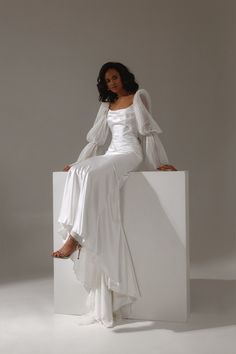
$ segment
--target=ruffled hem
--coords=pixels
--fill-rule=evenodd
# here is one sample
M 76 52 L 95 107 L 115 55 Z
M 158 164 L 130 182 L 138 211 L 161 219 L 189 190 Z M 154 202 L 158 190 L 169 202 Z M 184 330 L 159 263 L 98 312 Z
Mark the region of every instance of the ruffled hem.
M 73 269 L 76 278 L 88 293 L 86 304 L 88 311 L 86 314 L 79 316 L 79 320 L 78 324 L 82 325 L 86 325 L 98 322 L 108 328 L 114 326 L 114 319 L 123 318 L 131 313 L 131 304 L 136 301 L 140 295 L 137 288 L 137 296 L 122 292 L 122 288 L 121 284 L 111 279 L 109 275 L 106 271 L 99 257 L 94 253 L 82 246 L 80 253 L 80 257 L 78 260 L 78 250 L 74 251 L 69 258 L 74 262 Z M 64 240 L 69 236 L 72 226 L 61 222 L 58 232 Z M 79 236 L 83 240 L 81 236 L 77 235 L 77 240 Z
M 139 162 L 133 155 L 113 158 L 108 156 L 92 158 L 81 163 L 78 167 L 71 169 L 66 181 L 60 214 L 58 219 L 59 225 L 58 232 L 65 241 L 70 233 L 75 237 L 82 246 L 79 260 L 77 250 L 69 257 L 74 263 L 73 269 L 77 279 L 88 293 L 88 306 L 90 315 L 93 314 L 94 319 L 109 327 L 113 322 L 113 314 L 120 309 L 132 304 L 140 295 L 131 255 L 121 220 L 120 209 L 120 187 L 127 176 L 125 172 L 137 167 Z

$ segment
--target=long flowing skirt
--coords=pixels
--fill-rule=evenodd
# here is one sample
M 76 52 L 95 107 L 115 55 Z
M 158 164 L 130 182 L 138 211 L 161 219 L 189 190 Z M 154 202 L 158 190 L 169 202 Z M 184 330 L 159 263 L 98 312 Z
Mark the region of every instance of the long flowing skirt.
M 87 303 L 88 309 L 87 317 L 94 321 L 98 321 L 107 327 L 113 327 L 114 315 L 124 316 L 129 314 L 131 303 L 137 299 L 140 295 L 130 252 L 122 223 L 120 209 L 120 190 L 131 171 L 136 171 L 142 160 L 141 156 L 133 152 L 115 153 L 96 156 L 91 157 L 72 166 L 68 172 L 64 189 L 63 197 L 58 221 L 60 226 L 58 231 L 65 241 L 70 234 L 76 238 L 82 246 L 79 259 L 75 251 L 70 257 L 74 264 L 73 268 L 77 278 L 83 285 L 88 293 Z

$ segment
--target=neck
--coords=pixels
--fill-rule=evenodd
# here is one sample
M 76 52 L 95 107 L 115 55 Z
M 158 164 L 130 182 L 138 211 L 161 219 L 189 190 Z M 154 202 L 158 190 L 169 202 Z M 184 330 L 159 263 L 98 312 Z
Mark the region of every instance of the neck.
M 124 89 L 123 89 L 118 92 L 117 93 L 118 98 L 122 97 L 123 96 L 127 96 L 130 94 Z

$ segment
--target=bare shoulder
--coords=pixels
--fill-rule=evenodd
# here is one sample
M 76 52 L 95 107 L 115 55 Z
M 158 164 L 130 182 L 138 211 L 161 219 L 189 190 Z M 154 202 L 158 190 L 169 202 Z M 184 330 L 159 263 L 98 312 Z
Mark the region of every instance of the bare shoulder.
M 131 95 L 126 96 L 124 100 L 124 104 L 128 106 L 132 104 L 133 102 L 134 94 L 129 94 Z
M 131 105 L 133 102 L 134 94 L 132 94 L 127 97 L 130 97 L 130 101 Z
M 125 108 L 132 104 L 133 102 L 133 100 L 134 94 L 130 94 L 132 95 L 124 96 L 120 99 L 115 102 L 111 103 L 110 104 L 110 108 L 115 110 L 116 109 L 120 109 Z

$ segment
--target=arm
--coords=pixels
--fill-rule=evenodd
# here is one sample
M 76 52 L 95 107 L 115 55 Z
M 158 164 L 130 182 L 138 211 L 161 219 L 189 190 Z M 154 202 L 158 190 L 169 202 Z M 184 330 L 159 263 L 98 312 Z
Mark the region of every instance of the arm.
M 89 131 L 87 135 L 86 139 L 88 143 L 82 150 L 79 155 L 77 161 L 69 165 L 70 167 L 73 165 L 90 157 L 97 155 L 98 149 L 99 147 L 104 145 L 106 141 L 108 135 L 109 129 L 107 122 L 106 115 L 107 107 L 108 107 L 107 103 L 103 102 L 102 102 L 99 109 L 94 123 L 92 127 Z
M 151 109 L 151 104 L 150 97 L 146 90 L 141 89 L 136 92 L 134 99 L 134 107 L 136 115 L 138 130 L 142 138 L 142 144 L 144 155 L 144 162 L 147 168 L 151 170 L 155 170 L 159 168 L 164 165 L 165 167 L 169 163 L 167 155 L 163 145 L 158 135 L 162 131 L 157 122 L 153 119 Z

